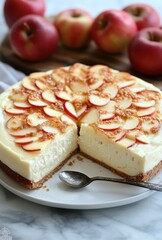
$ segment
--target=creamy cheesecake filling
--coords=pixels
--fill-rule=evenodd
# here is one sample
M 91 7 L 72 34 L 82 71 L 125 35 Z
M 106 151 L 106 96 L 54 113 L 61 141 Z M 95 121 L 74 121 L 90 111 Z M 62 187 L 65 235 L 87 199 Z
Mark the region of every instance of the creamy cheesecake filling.
M 79 147 L 82 152 L 95 159 L 119 171 L 131 176 L 135 176 L 142 173 L 146 173 L 158 164 L 162 159 L 161 152 L 162 154 L 162 138 L 156 136 L 150 144 L 143 145 L 141 149 L 141 144 L 137 144 L 132 147 L 127 149 L 118 142 L 114 142 L 112 139 L 108 139 L 106 134 L 102 131 L 91 126 L 86 124 L 82 124 L 81 126 L 79 140 Z M 158 141 L 159 139 L 158 145 L 153 143 Z M 161 135 L 162 137 L 162 129 L 161 131 Z

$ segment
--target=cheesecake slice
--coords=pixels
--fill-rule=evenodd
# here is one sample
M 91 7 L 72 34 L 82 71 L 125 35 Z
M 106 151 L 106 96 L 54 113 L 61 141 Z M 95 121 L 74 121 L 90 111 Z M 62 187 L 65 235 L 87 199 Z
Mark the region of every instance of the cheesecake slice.
M 42 73 L 33 73 L 29 75 L 0 95 L 0 153 L 0 163 L 1 169 L 18 182 L 25 187 L 31 189 L 38 188 L 66 163 L 68 158 L 75 152 L 78 151 L 91 159 L 123 177 L 135 180 L 145 181 L 150 179 L 161 170 L 162 150 L 162 129 L 161 125 L 162 117 L 162 94 L 160 90 L 152 85 L 127 73 L 114 70 L 103 65 L 96 65 L 91 67 L 83 64 L 75 64 L 69 67 L 56 69 Z

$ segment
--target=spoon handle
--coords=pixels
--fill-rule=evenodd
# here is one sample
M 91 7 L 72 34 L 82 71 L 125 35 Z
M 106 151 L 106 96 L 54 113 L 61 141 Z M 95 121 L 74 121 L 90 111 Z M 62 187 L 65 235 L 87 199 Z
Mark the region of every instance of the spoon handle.
M 151 190 L 160 191 L 162 191 L 162 185 L 160 184 L 151 183 L 147 182 L 141 182 L 133 181 L 125 179 L 110 178 L 108 177 L 93 177 L 92 179 L 91 177 L 91 182 L 97 180 L 108 181 L 112 182 L 116 182 L 126 184 L 138 186 L 145 188 L 147 188 Z

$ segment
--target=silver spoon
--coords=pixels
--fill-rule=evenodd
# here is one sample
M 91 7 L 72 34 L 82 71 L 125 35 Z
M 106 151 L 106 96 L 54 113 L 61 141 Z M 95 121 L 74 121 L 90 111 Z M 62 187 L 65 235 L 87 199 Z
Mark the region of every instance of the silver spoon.
M 115 178 L 98 176 L 94 177 L 91 178 L 84 174 L 80 172 L 74 171 L 61 171 L 59 174 L 59 176 L 60 180 L 71 187 L 76 188 L 82 188 L 86 186 L 92 182 L 98 180 L 106 181 L 115 182 L 126 184 L 133 185 L 141 187 L 151 189 L 149 190 L 162 191 L 162 185 L 153 183 L 145 182 L 141 182 L 133 181 L 125 179 L 121 179 Z

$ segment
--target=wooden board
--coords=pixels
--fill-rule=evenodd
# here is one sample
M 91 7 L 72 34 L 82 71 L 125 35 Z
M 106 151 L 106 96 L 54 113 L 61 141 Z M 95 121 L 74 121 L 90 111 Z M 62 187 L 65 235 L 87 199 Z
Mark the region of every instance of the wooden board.
M 116 69 L 120 71 L 125 71 L 129 72 L 134 75 L 154 84 L 162 90 L 162 76 L 154 77 L 150 77 L 144 76 L 136 72 L 130 65 L 128 58 L 126 54 L 116 55 L 108 54 L 103 52 L 99 50 L 92 44 L 87 48 L 79 50 L 71 50 L 60 46 L 57 51 L 53 56 L 46 60 L 41 62 L 36 62 L 36 63 L 24 61 L 17 57 L 13 52 L 11 48 L 7 36 L 2 43 L 0 51 L 1 55 L 1 60 L 9 64 L 19 70 L 27 74 L 38 71 L 44 71 L 62 66 L 67 66 L 78 62 L 90 65 L 99 64 L 104 64 L 112 68 Z

